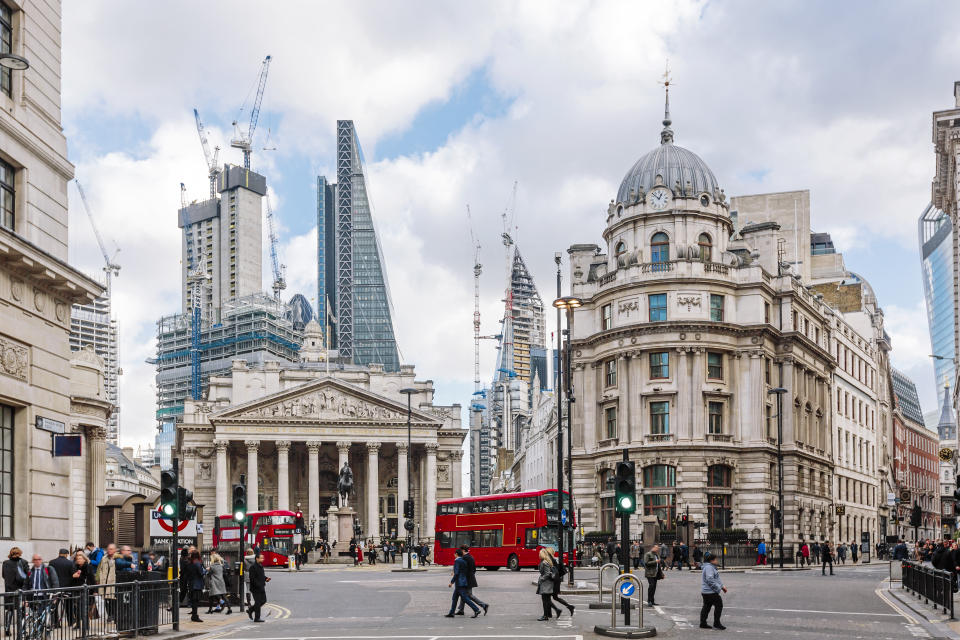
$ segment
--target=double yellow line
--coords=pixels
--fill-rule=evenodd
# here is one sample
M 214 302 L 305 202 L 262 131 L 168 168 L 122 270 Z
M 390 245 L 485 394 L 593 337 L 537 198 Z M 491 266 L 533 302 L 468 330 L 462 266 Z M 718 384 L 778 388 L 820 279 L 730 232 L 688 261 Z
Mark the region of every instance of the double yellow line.
M 264 608 L 267 608 L 273 611 L 273 615 L 271 617 L 275 619 L 288 619 L 291 615 L 291 610 L 276 604 L 269 603 L 264 605 Z

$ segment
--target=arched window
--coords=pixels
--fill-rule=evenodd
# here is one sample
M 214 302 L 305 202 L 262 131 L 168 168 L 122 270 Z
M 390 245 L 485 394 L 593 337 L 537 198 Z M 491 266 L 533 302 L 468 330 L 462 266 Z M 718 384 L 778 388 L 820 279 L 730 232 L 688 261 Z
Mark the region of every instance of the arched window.
M 657 488 L 676 487 L 676 480 L 675 467 L 668 465 L 653 465 L 643 468 L 643 485 L 645 489 Z
M 619 257 L 626 252 L 626 246 L 623 241 L 619 241 L 615 247 L 615 256 Z
M 699 251 L 699 257 L 701 261 L 706 262 L 712 261 L 712 241 L 710 236 L 705 233 L 700 234 L 698 239 Z
M 664 232 L 659 232 L 654 234 L 651 240 L 651 262 L 656 263 L 664 263 L 669 261 L 669 238 Z
M 708 467 L 707 487 L 728 488 L 732 488 L 731 469 L 728 465 L 712 465 Z

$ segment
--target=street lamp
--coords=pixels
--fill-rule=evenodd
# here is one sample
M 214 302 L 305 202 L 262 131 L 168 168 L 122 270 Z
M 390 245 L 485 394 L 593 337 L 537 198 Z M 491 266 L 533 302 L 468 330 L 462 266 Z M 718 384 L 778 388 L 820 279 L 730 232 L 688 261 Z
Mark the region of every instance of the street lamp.
M 783 394 L 787 393 L 787 389 L 780 387 L 769 389 L 767 394 L 775 394 L 777 402 L 777 427 L 778 433 L 777 450 L 778 472 L 778 500 L 779 522 L 779 535 L 778 539 L 779 555 L 779 565 L 781 569 L 783 568 L 784 556 L 783 548 L 784 534 L 784 519 L 783 468 L 782 443 L 783 436 L 782 431 L 782 398 Z
M 573 322 L 573 310 L 582 306 L 582 301 L 578 298 L 570 296 L 561 296 L 560 262 L 561 254 L 557 253 L 555 259 L 557 266 L 557 297 L 552 304 L 557 310 L 557 384 L 557 483 L 559 508 L 563 509 L 563 432 L 562 409 L 563 379 L 561 368 L 566 375 L 567 427 L 567 441 L 568 489 L 570 512 L 567 517 L 572 517 L 572 431 L 570 423 L 573 402 L 570 345 Z M 558 515 L 558 545 L 560 561 L 563 560 L 564 525 Z M 572 545 L 568 553 L 568 585 L 574 585 L 574 564 L 572 560 L 574 552 Z M 562 368 L 560 365 L 563 352 L 562 338 L 563 333 L 567 335 L 565 361 Z M 567 328 L 565 332 L 561 332 L 561 310 L 566 311 Z M 626 541 L 621 541 L 621 549 L 626 550 Z
M 0 67 L 12 70 L 22 71 L 29 68 L 29 62 L 25 57 L 10 53 L 2 53 L 0 56 Z
M 401 393 L 407 396 L 407 432 L 408 437 L 407 450 L 407 474 L 406 500 L 411 500 L 412 493 L 411 482 L 411 459 L 412 455 L 411 420 L 411 399 L 413 394 L 419 393 L 418 389 L 410 387 L 399 390 Z M 407 518 L 404 524 L 407 534 L 407 569 L 412 569 L 412 558 L 411 554 L 412 546 L 412 534 L 414 526 L 412 520 Z M 406 504 L 403 504 L 404 510 L 406 512 Z

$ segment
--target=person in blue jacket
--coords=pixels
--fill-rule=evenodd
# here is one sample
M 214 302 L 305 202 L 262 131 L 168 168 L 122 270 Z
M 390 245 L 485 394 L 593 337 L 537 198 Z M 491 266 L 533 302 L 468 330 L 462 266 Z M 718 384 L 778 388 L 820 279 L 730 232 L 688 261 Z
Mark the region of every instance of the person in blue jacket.
M 453 576 L 448 586 L 454 588 L 452 599 L 451 607 L 446 617 L 450 618 L 455 617 L 455 611 L 459 598 L 474 611 L 473 618 L 479 617 L 480 609 L 471 597 L 468 589 L 469 583 L 467 566 L 466 562 L 463 558 L 463 549 L 457 548 L 456 553 L 457 557 L 454 563 L 453 570 Z
M 717 565 L 718 557 L 708 551 L 704 557 L 704 561 L 702 573 L 701 593 L 703 601 L 703 605 L 700 614 L 700 628 L 711 629 L 707 621 L 710 609 L 714 608 L 714 623 L 712 628 L 723 631 L 725 628 L 720 621 L 723 605 L 721 592 L 726 594 L 727 590 L 720 580 Z

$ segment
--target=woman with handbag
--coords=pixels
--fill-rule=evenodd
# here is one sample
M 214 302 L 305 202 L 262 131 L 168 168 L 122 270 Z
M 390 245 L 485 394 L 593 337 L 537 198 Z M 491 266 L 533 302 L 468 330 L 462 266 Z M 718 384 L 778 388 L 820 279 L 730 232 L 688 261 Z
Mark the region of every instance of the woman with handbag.
M 90 586 L 96 586 L 96 577 L 92 565 L 83 550 L 78 550 L 74 555 L 74 570 L 71 576 L 70 587 L 77 587 L 85 585 Z M 95 597 L 89 602 L 88 611 L 82 611 L 82 600 L 78 598 L 73 612 L 68 612 L 68 619 L 74 627 L 79 628 L 84 618 L 93 619 L 100 617 Z
M 552 554 L 547 548 L 541 547 L 539 554 L 540 562 L 538 567 L 539 575 L 537 586 L 537 592 L 541 597 L 543 612 L 538 621 L 545 621 L 551 619 L 551 609 L 556 612 L 558 618 L 562 610 L 552 604 L 551 600 L 554 593 L 555 583 L 557 576 L 557 572 Z
M 26 582 L 29 569 L 29 565 L 22 557 L 22 550 L 18 547 L 12 547 L 8 555 L 8 559 L 2 563 L 2 574 L 5 592 L 9 593 L 23 589 Z M 5 636 L 10 634 L 14 613 L 14 605 L 10 602 L 4 602 L 4 622 Z
M 208 614 L 222 611 L 226 608 L 225 614 L 232 614 L 232 608 L 227 600 L 226 603 L 224 597 L 226 593 L 223 558 L 217 552 L 213 552 L 210 557 L 210 565 L 207 572 L 209 603 Z

